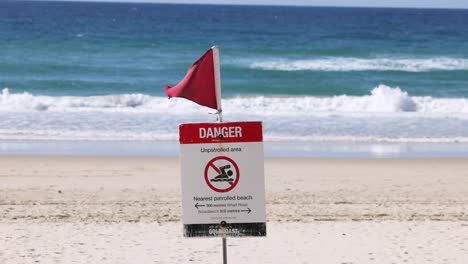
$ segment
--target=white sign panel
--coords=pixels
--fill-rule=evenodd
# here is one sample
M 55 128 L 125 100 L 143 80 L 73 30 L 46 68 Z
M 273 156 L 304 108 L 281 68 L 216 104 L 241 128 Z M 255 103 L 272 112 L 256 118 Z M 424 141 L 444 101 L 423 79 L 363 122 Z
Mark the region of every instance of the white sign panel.
M 264 161 L 261 122 L 232 122 L 228 123 L 208 123 L 182 124 L 179 131 L 180 135 L 182 187 L 182 200 L 184 235 L 188 237 L 223 236 L 266 236 L 266 228 L 265 195 L 264 178 Z

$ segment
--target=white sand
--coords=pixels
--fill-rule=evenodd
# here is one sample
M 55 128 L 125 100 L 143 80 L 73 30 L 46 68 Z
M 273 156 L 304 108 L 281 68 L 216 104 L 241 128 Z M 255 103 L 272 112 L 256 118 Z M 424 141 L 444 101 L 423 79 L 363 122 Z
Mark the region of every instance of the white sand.
M 392 222 L 365 222 L 275 223 L 268 223 L 268 236 L 264 238 L 244 238 L 228 239 L 228 263 L 321 263 L 354 264 L 377 263 L 381 264 L 402 263 L 466 264 L 468 259 L 468 223 L 452 222 Z M 100 224 L 43 223 L 39 224 L 0 224 L 0 264 L 19 263 L 107 263 L 111 264 L 128 263 L 222 263 L 221 246 L 221 238 L 199 239 L 188 239 L 181 237 L 181 223 L 122 223 Z
M 433 263 L 468 264 L 468 159 L 267 159 L 265 164 L 267 198 L 268 238 L 229 239 L 229 263 Z M 174 158 L 19 156 L 1 156 L 0 161 L 0 263 L 221 263 L 220 239 L 182 239 L 182 226 L 180 222 L 180 184 L 178 160 Z

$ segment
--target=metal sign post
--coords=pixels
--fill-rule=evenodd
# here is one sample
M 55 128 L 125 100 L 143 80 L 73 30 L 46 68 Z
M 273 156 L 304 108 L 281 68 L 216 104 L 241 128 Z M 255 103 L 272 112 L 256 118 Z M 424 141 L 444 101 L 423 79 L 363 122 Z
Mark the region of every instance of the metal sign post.
M 225 233 L 222 237 L 222 241 L 223 255 L 223 264 L 227 264 L 227 241 Z M 227 222 L 223 221 L 221 223 L 221 231 L 222 229 L 224 234 L 224 229 L 226 225 L 226 223 Z
M 223 264 L 227 264 L 227 252 L 226 237 L 224 237 L 222 238 L 223 250 Z

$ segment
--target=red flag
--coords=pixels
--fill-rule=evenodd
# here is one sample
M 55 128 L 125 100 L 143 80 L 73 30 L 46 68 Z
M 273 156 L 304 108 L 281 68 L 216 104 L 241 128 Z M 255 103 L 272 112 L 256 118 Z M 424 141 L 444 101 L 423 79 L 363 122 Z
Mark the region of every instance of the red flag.
M 164 87 L 166 94 L 169 98 L 176 97 L 182 97 L 202 105 L 215 109 L 217 109 L 217 103 L 216 96 L 214 67 L 213 56 L 213 50 L 209 49 L 206 53 L 193 64 L 188 70 L 184 78 L 175 86 L 171 87 L 167 85 Z

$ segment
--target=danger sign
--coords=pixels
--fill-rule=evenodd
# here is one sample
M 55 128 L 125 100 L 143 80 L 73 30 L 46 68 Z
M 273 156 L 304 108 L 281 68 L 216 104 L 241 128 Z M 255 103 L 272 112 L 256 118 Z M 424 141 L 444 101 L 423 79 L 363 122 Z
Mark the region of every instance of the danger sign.
M 179 126 L 181 155 L 182 200 L 184 235 L 188 237 L 227 236 L 266 236 L 265 196 L 263 158 L 262 126 L 261 122 L 231 122 L 229 123 L 205 123 L 183 124 Z

